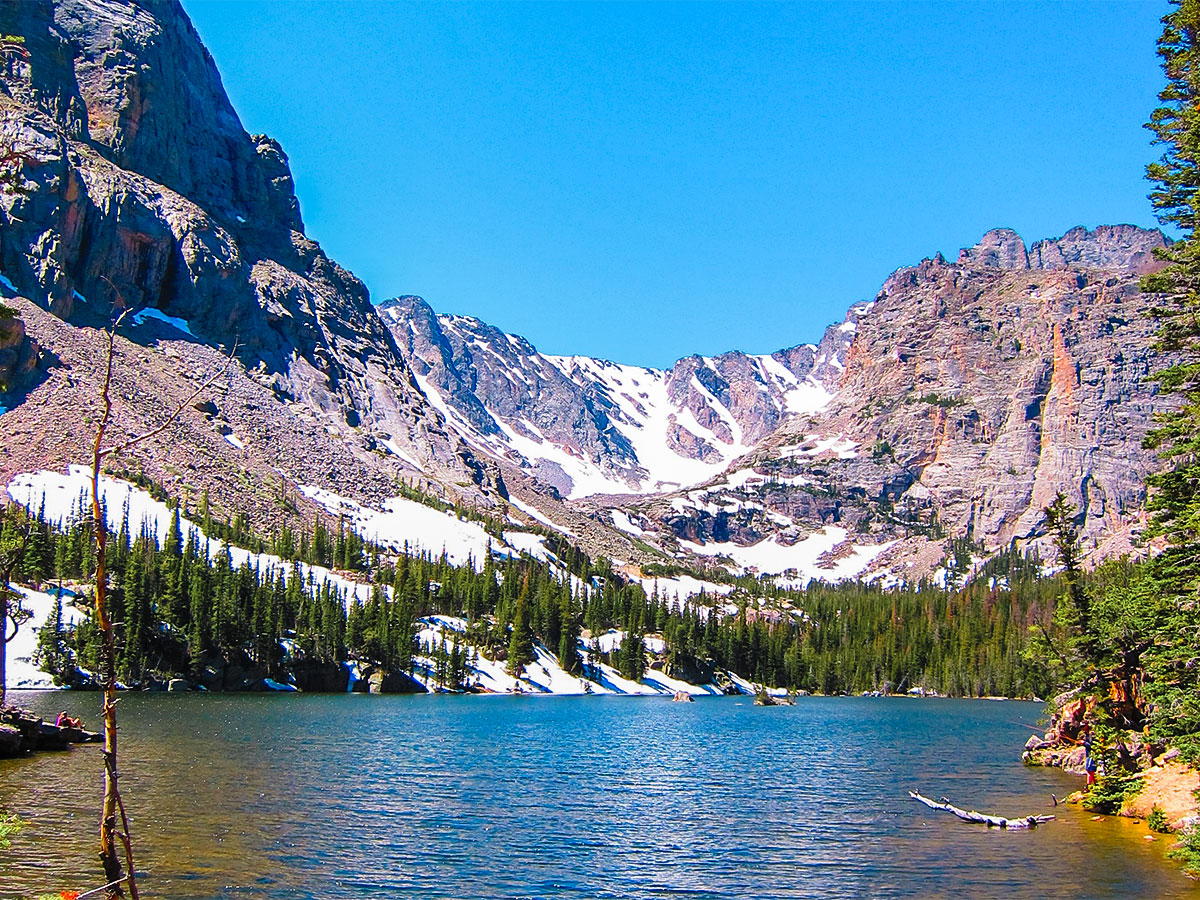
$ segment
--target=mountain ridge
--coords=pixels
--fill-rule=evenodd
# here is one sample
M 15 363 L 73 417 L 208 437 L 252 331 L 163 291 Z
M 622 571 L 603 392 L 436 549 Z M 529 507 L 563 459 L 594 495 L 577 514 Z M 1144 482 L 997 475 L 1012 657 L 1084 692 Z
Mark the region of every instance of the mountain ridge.
M 1028 245 L 1011 229 L 993 229 L 951 263 L 940 254 L 891 273 L 874 299 L 856 304 L 817 341 L 763 354 L 691 355 L 664 370 L 540 352 L 531 343 L 472 317 L 439 315 L 414 296 L 373 305 L 366 287 L 307 238 L 286 155 L 276 141 L 246 133 L 224 92 L 216 66 L 178 3 L 142 7 L 112 0 L 61 0 L 44 4 L 0 3 L 0 31 L 24 37 L 27 54 L 7 54 L 0 63 L 0 131 L 18 152 L 0 192 L 0 294 L 14 311 L 2 335 L 0 478 L 81 460 L 87 450 L 104 328 L 119 311 L 133 312 L 118 333 L 118 432 L 155 426 L 236 345 L 236 366 L 208 407 L 194 410 L 120 465 L 178 494 L 210 494 L 225 513 L 302 523 L 320 507 L 297 488 L 305 484 L 378 507 L 406 484 L 499 514 L 551 521 L 595 551 L 626 562 L 719 563 L 743 571 L 813 573 L 823 558 L 840 577 L 858 577 L 882 559 L 940 559 L 948 536 L 968 538 L 988 550 L 1013 540 L 1041 540 L 1039 507 L 1060 487 L 1080 509 L 1079 525 L 1091 548 L 1133 546 L 1151 458 L 1139 442 L 1164 401 L 1144 378 L 1157 364 L 1137 275 L 1153 269 L 1163 233 L 1129 226 L 1083 227 Z

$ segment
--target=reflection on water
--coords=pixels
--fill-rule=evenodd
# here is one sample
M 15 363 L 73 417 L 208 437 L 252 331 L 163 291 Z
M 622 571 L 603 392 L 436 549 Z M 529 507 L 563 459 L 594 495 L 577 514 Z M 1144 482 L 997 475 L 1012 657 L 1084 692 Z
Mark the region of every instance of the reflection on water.
M 1016 757 L 1041 709 L 1035 704 L 931 700 L 803 699 L 794 707 L 762 709 L 728 697 L 676 705 L 658 698 L 192 695 L 126 695 L 121 702 L 123 783 L 147 895 L 187 900 L 236 896 L 282 898 L 385 897 L 764 898 L 1069 896 L 1073 897 L 1192 897 L 1191 884 L 1162 858 L 1165 841 L 1142 842 L 1143 825 L 1093 821 L 1076 808 L 1058 807 L 1059 820 L 1028 833 L 990 831 L 926 809 L 906 798 L 909 787 L 1002 815 L 1045 812 L 1051 793 L 1068 794 L 1078 779 L 1021 766 Z M 33 822 L 0 858 L 0 897 L 96 886 L 95 826 L 100 788 L 98 747 L 0 763 L 0 805 Z M 14 699 L 49 715 L 64 707 L 95 722 L 96 695 L 27 694 Z

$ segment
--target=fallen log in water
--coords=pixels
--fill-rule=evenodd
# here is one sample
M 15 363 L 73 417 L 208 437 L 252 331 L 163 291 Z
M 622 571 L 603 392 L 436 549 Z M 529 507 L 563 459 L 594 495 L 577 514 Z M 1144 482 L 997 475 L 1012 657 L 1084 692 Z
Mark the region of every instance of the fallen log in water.
M 1055 818 L 1053 815 L 1033 815 L 1015 818 L 1008 818 L 980 813 L 973 810 L 968 811 L 952 805 L 944 796 L 940 802 L 932 800 L 915 791 L 909 791 L 909 796 L 930 808 L 949 812 L 966 821 L 1009 830 L 1030 829 Z

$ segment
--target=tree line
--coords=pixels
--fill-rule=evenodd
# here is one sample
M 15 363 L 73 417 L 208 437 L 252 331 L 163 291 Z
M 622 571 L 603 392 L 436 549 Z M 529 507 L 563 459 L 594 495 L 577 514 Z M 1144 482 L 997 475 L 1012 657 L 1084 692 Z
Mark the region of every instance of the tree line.
M 330 530 L 319 521 L 297 533 L 284 529 L 246 542 L 284 558 L 282 567 L 235 561 L 234 543 L 198 540 L 175 502 L 165 542 L 124 513 L 107 555 L 117 633 L 117 672 L 129 686 L 197 671 L 216 657 L 247 662 L 281 681 L 296 658 L 332 664 L 353 660 L 400 672 L 413 672 L 420 655 L 434 661 L 436 682 L 454 690 L 468 685 L 470 660 L 482 654 L 518 673 L 534 660 L 534 643 L 544 646 L 566 672 L 595 680 L 597 661 L 612 665 L 623 677 L 637 681 L 651 665 L 685 680 L 704 681 L 721 669 L 761 684 L 823 694 L 920 688 L 952 696 L 1043 696 L 1062 674 L 1037 650 L 1039 635 L 1052 631 L 1065 576 L 1041 577 L 1041 559 L 1013 548 L 995 556 L 962 588 L 925 581 L 886 589 L 875 583 L 812 584 L 804 591 L 781 590 L 768 581 L 737 578 L 728 595 L 700 594 L 684 605 L 617 573 L 605 559 L 593 560 L 561 537 L 550 543 L 554 561 L 491 554 L 459 566 L 428 553 L 392 552 L 364 540 L 343 523 Z M 0 546 L 32 527 L 16 579 L 45 586 L 87 579 L 94 565 L 90 515 L 85 507 L 64 528 L 12 505 L 0 513 Z M 59 614 L 42 634 L 41 664 L 66 681 L 77 668 L 94 671 L 99 640 L 90 617 L 70 628 Z M 447 646 L 419 649 L 419 619 L 436 614 L 459 617 L 468 624 Z M 369 588 L 366 598 L 349 597 L 329 581 L 317 581 L 303 563 L 330 565 Z M 613 629 L 624 633 L 620 644 L 603 652 L 597 638 Z M 968 551 L 959 546 L 946 562 L 951 572 Z

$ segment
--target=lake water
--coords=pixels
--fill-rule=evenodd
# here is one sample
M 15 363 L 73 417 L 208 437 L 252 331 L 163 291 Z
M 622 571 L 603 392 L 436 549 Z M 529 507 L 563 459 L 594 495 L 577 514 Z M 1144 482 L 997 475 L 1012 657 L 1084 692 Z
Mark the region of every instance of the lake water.
M 1053 896 L 1090 898 L 1195 896 L 1194 886 L 1163 858 L 1166 840 L 1142 841 L 1145 827 L 1121 819 L 1096 822 L 1076 807 L 1049 808 L 1051 792 L 1064 797 L 1081 779 L 1021 766 L 1018 753 L 1041 713 L 1040 704 L 946 700 L 802 698 L 795 707 L 755 708 L 747 698 L 716 698 L 680 705 L 659 698 L 569 697 L 127 694 L 120 703 L 123 781 L 146 898 L 342 898 L 785 898 Z M 0 806 L 32 821 L 0 858 L 0 897 L 99 886 L 94 853 L 101 756 L 93 746 L 0 763 Z M 988 831 L 908 800 L 908 788 L 1001 815 L 1057 812 L 1059 819 L 1031 832 Z M 49 715 L 64 707 L 96 724 L 97 694 L 18 694 L 12 699 Z

